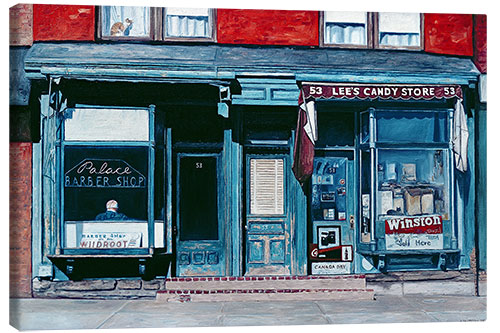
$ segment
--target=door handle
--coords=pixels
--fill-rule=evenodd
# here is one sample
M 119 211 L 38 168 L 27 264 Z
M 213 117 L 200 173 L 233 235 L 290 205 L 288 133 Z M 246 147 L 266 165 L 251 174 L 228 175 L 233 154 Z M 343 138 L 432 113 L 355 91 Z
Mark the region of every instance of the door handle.
M 350 228 L 353 229 L 354 229 L 355 220 L 354 215 L 350 215 L 349 222 L 350 220 Z

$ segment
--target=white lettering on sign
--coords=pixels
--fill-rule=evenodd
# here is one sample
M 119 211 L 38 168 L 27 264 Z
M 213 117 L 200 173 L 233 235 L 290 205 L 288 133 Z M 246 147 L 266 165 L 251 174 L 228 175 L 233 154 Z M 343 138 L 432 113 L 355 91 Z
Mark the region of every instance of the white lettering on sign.
M 442 233 L 442 217 L 438 215 L 434 215 L 430 216 L 410 217 L 402 217 L 394 218 L 386 220 L 385 231 L 386 234 L 404 233 L 409 234 L 419 234 L 423 233 L 430 234 L 438 234 Z
M 313 262 L 311 267 L 311 271 L 313 275 L 326 275 L 345 274 L 349 274 L 351 271 L 351 262 Z

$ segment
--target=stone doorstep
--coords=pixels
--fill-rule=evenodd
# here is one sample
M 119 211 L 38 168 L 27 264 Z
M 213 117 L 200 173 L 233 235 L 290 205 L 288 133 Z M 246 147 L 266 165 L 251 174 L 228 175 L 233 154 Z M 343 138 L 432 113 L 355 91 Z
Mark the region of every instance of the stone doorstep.
M 158 291 L 156 301 L 161 302 L 186 302 L 197 301 L 201 302 L 206 301 L 212 302 L 217 301 L 275 301 L 334 300 L 346 299 L 353 300 L 374 300 L 374 290 L 370 289 L 253 289 L 231 290 L 174 290 Z
M 361 289 L 366 287 L 366 283 L 364 279 L 319 279 L 315 280 L 271 280 L 253 281 L 249 280 L 245 281 L 207 281 L 185 282 L 165 282 L 165 290 L 184 290 L 188 289 L 193 290 L 210 290 L 229 289 L 233 290 L 242 289 Z

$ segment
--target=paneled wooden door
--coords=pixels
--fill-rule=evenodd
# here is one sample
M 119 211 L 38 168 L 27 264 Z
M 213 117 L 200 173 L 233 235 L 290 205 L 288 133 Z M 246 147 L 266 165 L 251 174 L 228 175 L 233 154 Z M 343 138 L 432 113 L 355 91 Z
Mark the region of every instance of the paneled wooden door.
M 245 275 L 291 275 L 291 255 L 292 231 L 290 220 L 288 197 L 289 187 L 287 183 L 290 177 L 289 157 L 284 154 L 261 155 L 249 154 L 246 158 L 246 209 L 245 232 L 245 250 L 246 254 Z
M 220 185 L 221 171 L 221 154 L 195 153 L 178 153 L 177 158 L 177 180 L 176 213 L 177 227 L 176 242 L 177 272 L 178 276 L 224 276 L 226 272 L 225 248 L 224 247 L 225 241 L 223 226 L 223 215 L 221 204 L 223 190 Z

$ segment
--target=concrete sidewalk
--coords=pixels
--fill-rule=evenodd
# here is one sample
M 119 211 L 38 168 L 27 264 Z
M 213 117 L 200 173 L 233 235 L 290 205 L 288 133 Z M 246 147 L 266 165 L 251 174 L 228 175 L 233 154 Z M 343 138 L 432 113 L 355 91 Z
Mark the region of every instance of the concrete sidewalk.
M 307 301 L 285 302 L 215 302 L 183 303 L 161 303 L 154 300 L 85 300 L 63 299 L 10 299 L 10 324 L 19 330 L 60 329 L 74 329 L 149 328 L 175 327 L 244 326 L 338 324 L 384 323 L 448 322 L 481 321 L 486 319 L 486 298 L 467 296 L 411 296 L 406 297 L 386 296 L 377 296 L 376 300 L 366 301 Z

